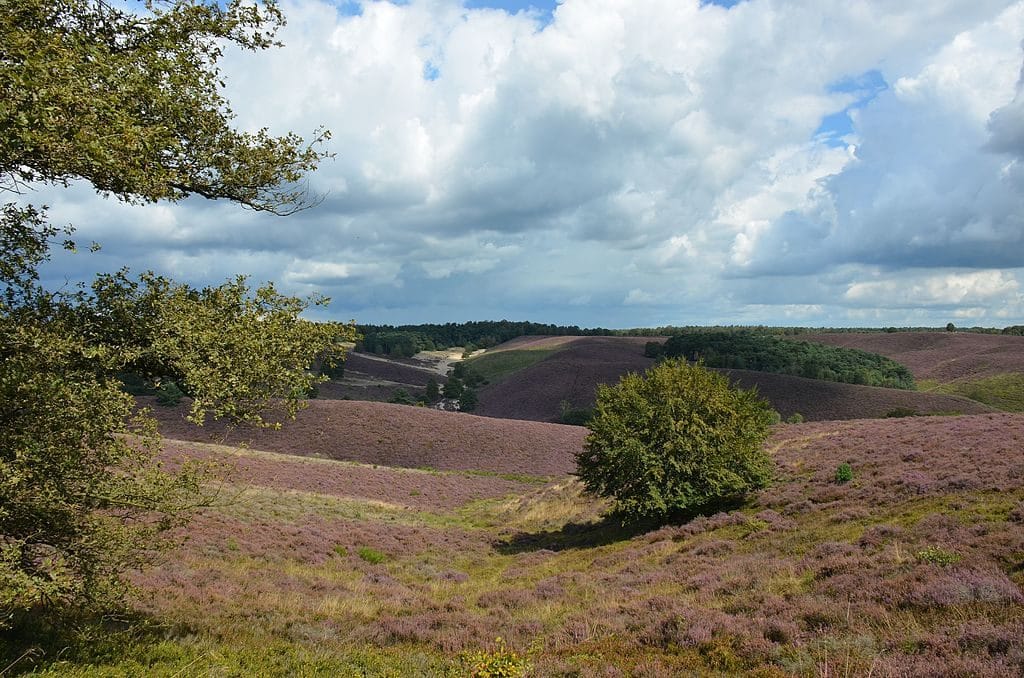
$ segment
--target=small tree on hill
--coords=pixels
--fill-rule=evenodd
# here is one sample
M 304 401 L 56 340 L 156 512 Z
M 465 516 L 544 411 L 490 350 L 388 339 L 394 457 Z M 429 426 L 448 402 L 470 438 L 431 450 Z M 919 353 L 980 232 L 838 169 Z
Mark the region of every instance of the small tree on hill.
M 468 412 L 475 410 L 478 404 L 478 397 L 474 389 L 468 388 L 464 388 L 459 399 L 459 411 Z
M 723 501 L 735 500 L 768 484 L 772 473 L 772 459 L 761 449 L 772 421 L 773 409 L 752 390 L 733 389 L 725 376 L 681 360 L 669 360 L 648 370 L 644 375 L 628 374 L 616 386 L 599 386 L 595 415 L 588 424 L 590 431 L 583 451 L 577 457 L 577 473 L 589 492 L 614 499 L 615 510 L 628 519 L 664 519 L 676 512 L 698 511 Z
M 447 379 L 447 381 L 443 388 L 443 394 L 445 398 L 458 400 L 461 396 L 465 387 L 461 379 L 453 376 Z
M 439 385 L 435 378 L 432 377 L 428 379 L 425 389 L 424 396 L 428 404 L 435 404 L 440 400 L 441 394 Z

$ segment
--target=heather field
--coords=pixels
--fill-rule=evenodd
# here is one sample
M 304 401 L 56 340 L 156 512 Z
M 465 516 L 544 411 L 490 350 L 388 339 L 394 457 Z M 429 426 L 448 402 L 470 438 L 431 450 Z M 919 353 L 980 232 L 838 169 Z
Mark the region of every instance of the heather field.
M 896 412 L 943 415 L 948 414 L 977 414 L 994 411 L 992 407 L 959 395 L 931 393 L 839 383 L 771 373 L 742 370 L 718 370 L 725 373 L 738 385 L 744 388 L 756 388 L 785 419 L 798 412 L 808 421 L 823 421 L 880 418 Z
M 920 390 L 936 394 L 965 397 L 998 410 L 1024 412 L 1024 337 L 1007 335 L 993 335 L 963 332 L 897 332 L 893 333 L 838 333 L 803 335 L 800 339 L 879 353 L 904 364 L 914 375 Z
M 654 364 L 653 360 L 644 356 L 644 345 L 652 339 L 641 337 L 525 337 L 502 345 L 500 349 L 512 351 L 558 349 L 543 360 L 507 376 L 499 383 L 481 390 L 477 413 L 487 416 L 539 421 L 558 421 L 563 401 L 574 407 L 587 407 L 593 404 L 597 385 L 603 383 L 614 384 L 627 372 L 642 372 Z
M 570 472 L 573 467 L 573 451 L 579 449 L 587 430 L 578 427 L 538 422 L 517 422 L 411 406 L 382 403 L 338 400 L 311 400 L 307 408 L 281 430 L 246 428 L 228 429 L 214 421 L 198 428 L 185 420 L 188 410 L 184 404 L 174 408 L 154 406 L 153 411 L 165 436 L 174 439 L 245 447 L 264 451 L 400 467 L 451 470 L 471 469 L 491 473 L 527 473 L 539 476 L 554 476 Z M 154 405 L 153 399 L 142 398 L 142 404 Z
M 944 383 L 968 377 L 985 377 L 1008 373 L 1024 373 L 1024 337 L 1019 336 L 983 334 L 966 332 L 924 332 L 862 333 L 850 332 L 799 335 L 796 339 L 828 344 L 848 348 L 854 348 L 883 355 L 903 364 L 911 371 L 916 379 Z
M 519 351 L 560 348 L 544 359 L 507 376 L 499 383 L 481 390 L 477 413 L 489 416 L 539 421 L 558 421 L 563 402 L 575 407 L 592 406 L 599 383 L 614 384 L 627 372 L 642 372 L 654 364 L 654 360 L 644 356 L 644 347 L 651 337 L 593 337 L 581 338 L 559 337 L 541 338 L 525 337 L 498 347 L 514 355 Z M 721 370 L 743 388 L 755 387 L 785 418 L 799 412 L 806 420 L 822 421 L 884 417 L 895 410 L 911 411 L 921 414 L 974 414 L 993 411 L 992 407 L 961 396 L 862 386 L 745 370 Z
M 281 675 L 419 676 L 468 675 L 471 653 L 495 649 L 498 636 L 540 676 L 1020 676 L 1024 665 L 1024 415 L 1000 414 L 778 425 L 767 445 L 777 465 L 777 480 L 745 505 L 673 525 L 629 531 L 599 519 L 603 504 L 584 496 L 567 471 L 584 433 L 569 426 L 562 445 L 546 447 L 544 466 L 538 466 L 533 424 L 433 412 L 434 439 L 450 446 L 440 461 L 426 444 L 396 455 L 392 442 L 357 444 L 342 430 L 317 452 L 336 459 L 277 454 L 257 439 L 253 449 L 168 439 L 163 453 L 170 464 L 188 455 L 225 464 L 222 502 L 199 515 L 163 563 L 134 577 L 140 589 L 135 601 L 148 623 L 143 630 L 106 632 L 56 650 L 37 666 L 41 676 L 222 676 Z M 301 418 L 290 447 L 311 440 Z M 853 480 L 837 483 L 836 469 L 850 463 Z M 382 408 L 400 428 L 388 405 L 340 403 Z M 501 433 L 486 438 L 486 426 L 501 426 Z M 461 427 L 479 419 L 471 437 Z M 168 436 L 181 432 L 164 419 Z

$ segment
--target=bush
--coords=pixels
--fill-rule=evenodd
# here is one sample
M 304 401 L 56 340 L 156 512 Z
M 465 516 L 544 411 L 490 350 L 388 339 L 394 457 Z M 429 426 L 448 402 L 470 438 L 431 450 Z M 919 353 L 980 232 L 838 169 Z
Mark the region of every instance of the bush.
M 594 408 L 588 407 L 575 407 L 567 401 L 561 401 L 559 421 L 563 424 L 579 426 L 586 426 L 594 415 Z
M 835 474 L 835 479 L 836 483 L 843 484 L 853 480 L 853 471 L 850 464 L 844 462 L 837 467 Z
M 387 555 L 373 548 L 364 546 L 359 548 L 357 551 L 357 555 L 363 560 L 371 564 L 379 564 L 384 562 L 388 559 Z
M 430 377 L 427 382 L 424 393 L 424 398 L 428 404 L 435 404 L 440 400 L 441 396 L 440 386 L 434 377 Z
M 935 564 L 943 567 L 957 563 L 962 559 L 960 555 L 954 552 L 935 546 L 929 546 L 915 553 L 916 560 L 923 563 Z
M 173 407 L 179 404 L 184 394 L 175 382 L 171 381 L 165 381 L 156 390 L 156 395 L 157 403 L 163 406 Z
M 403 388 L 397 388 L 392 394 L 388 401 L 388 402 L 393 404 L 414 405 L 415 401 L 409 393 L 408 391 Z
M 455 376 L 450 376 L 444 386 L 442 392 L 445 398 L 458 400 L 462 396 L 465 386 L 461 379 Z
M 467 675 L 473 678 L 516 678 L 527 675 L 531 669 L 531 663 L 528 655 L 521 655 L 508 648 L 502 638 L 498 637 L 495 642 L 496 646 L 492 651 L 483 650 L 463 654 L 462 659 Z
M 479 401 L 475 390 L 468 388 L 464 388 L 459 399 L 459 410 L 465 412 L 470 412 L 476 409 Z
M 772 419 L 772 408 L 752 390 L 733 389 L 725 376 L 681 360 L 668 360 L 648 370 L 644 375 L 628 374 L 615 386 L 599 386 L 595 413 L 583 451 L 577 457 L 577 473 L 589 492 L 614 499 L 614 509 L 627 519 L 666 518 L 674 513 L 702 511 L 719 503 L 735 500 L 768 484 L 772 470 L 771 458 L 762 450 Z
M 804 422 L 804 418 L 802 414 L 798 412 L 795 412 L 786 419 L 787 423 L 794 424 L 799 424 Z

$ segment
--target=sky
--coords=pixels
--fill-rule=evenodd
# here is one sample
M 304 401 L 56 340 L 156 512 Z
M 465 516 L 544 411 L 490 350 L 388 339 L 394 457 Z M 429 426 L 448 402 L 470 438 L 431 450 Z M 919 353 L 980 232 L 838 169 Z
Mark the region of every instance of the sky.
M 391 324 L 509 319 L 618 328 L 694 324 L 759 324 L 815 326 L 1004 326 L 1024 323 L 1024 0 L 558 0 L 407 0 L 281 0 L 289 24 L 279 34 L 286 47 L 257 53 L 228 51 L 221 64 L 238 127 L 311 135 L 320 124 L 331 129 L 330 159 L 308 178 L 309 189 L 324 199 L 318 207 L 283 219 L 197 198 L 139 207 L 99 197 L 86 185 L 37 190 L 31 201 L 48 204 L 53 222 L 75 224 L 78 240 L 100 242 L 100 253 L 57 254 L 43 274 L 52 286 L 127 264 L 135 271 L 150 269 L 194 285 L 216 284 L 240 272 L 294 294 L 325 293 L 333 302 L 314 317 Z

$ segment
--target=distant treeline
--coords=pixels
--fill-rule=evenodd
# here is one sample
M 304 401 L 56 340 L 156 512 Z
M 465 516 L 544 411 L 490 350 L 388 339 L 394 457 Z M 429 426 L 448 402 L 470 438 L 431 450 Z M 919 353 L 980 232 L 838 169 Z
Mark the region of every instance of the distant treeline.
M 586 329 L 575 326 L 564 326 L 523 321 L 519 322 L 503 320 L 456 323 L 393 326 L 387 325 L 360 325 L 358 328 L 363 337 L 357 348 L 368 352 L 399 357 L 409 357 L 420 351 L 445 349 L 453 347 L 463 347 L 469 350 L 476 348 L 489 348 L 519 336 L 531 335 L 584 336 L 609 336 L 617 333 L 603 328 Z
M 765 335 L 792 336 L 809 333 L 886 332 L 950 332 L 950 326 L 943 328 L 926 327 L 838 328 L 743 326 L 671 326 L 617 330 L 516 321 L 501 320 L 457 323 L 410 325 L 361 325 L 357 327 L 364 338 L 358 344 L 359 350 L 398 357 L 410 357 L 420 351 L 464 347 L 470 350 L 477 348 L 489 348 L 519 336 L 529 335 L 576 336 L 645 336 L 652 337 L 714 333 L 754 332 Z M 959 332 L 1024 335 L 1024 326 L 1017 325 L 1001 329 L 976 327 L 955 329 Z
M 884 356 L 854 349 L 836 347 L 804 341 L 790 341 L 768 333 L 746 330 L 689 332 L 672 336 L 662 346 L 652 341 L 647 348 L 647 354 L 652 357 L 682 357 L 689 360 L 702 359 L 708 367 L 740 369 L 777 373 L 838 382 L 913 390 L 915 386 L 912 375 L 906 367 Z
M 878 328 L 860 327 L 777 327 L 761 325 L 676 326 L 667 326 L 652 328 L 638 328 L 626 330 L 613 330 L 609 334 L 623 336 L 672 336 L 677 334 L 748 331 L 779 336 L 794 336 L 804 334 L 843 333 L 871 333 L 952 332 L 1013 335 L 1024 336 L 1024 326 L 1020 325 L 1010 326 L 1002 329 L 987 327 L 956 327 L 950 324 L 944 327 L 882 327 Z

